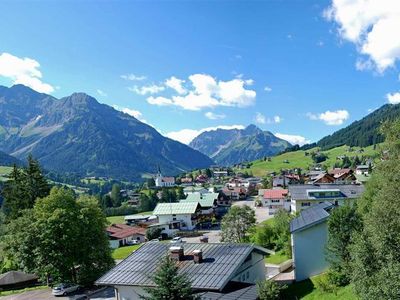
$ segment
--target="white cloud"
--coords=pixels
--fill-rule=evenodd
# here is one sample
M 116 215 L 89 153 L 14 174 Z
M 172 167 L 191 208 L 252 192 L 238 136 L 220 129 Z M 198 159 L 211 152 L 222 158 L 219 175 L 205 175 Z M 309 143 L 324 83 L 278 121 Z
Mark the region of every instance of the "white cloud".
M 49 84 L 42 82 L 42 74 L 39 70 L 40 64 L 36 60 L 29 58 L 20 58 L 8 53 L 2 53 L 0 56 L 0 76 L 8 78 L 12 80 L 14 84 L 22 84 L 27 86 L 37 91 L 42 93 L 46 93 L 50 94 L 54 91 L 54 87 Z
M 320 41 L 317 42 L 317 46 L 322 47 L 324 46 L 324 42 L 320 40 Z
M 245 107 L 254 104 L 256 96 L 256 92 L 245 88 L 254 82 L 250 79 L 244 80 L 240 78 L 236 78 L 229 81 L 218 81 L 210 75 L 204 74 L 194 74 L 188 77 L 192 85 L 192 88 L 188 90 L 187 95 L 175 95 L 170 98 L 163 97 L 162 101 L 155 101 L 154 97 L 150 97 L 146 100 L 151 104 L 160 105 L 173 105 L 178 106 L 186 110 L 191 110 L 196 111 L 204 108 L 220 106 Z
M 386 96 L 387 99 L 390 104 L 399 104 L 400 102 L 400 92 L 395 92 L 397 93 L 388 93 Z
M 220 125 L 222 126 L 210 127 L 197 130 L 193 129 L 184 129 L 177 131 L 170 132 L 166 134 L 165 135 L 170 138 L 178 141 L 185 144 L 189 144 L 193 139 L 202 133 L 208 131 L 214 131 L 218 129 L 244 129 L 245 127 L 241 125 Z
M 280 123 L 282 120 L 283 119 L 279 116 L 277 115 L 273 117 L 274 124 L 275 123 Z
M 275 133 L 275 137 L 276 135 L 277 137 L 285 140 L 294 145 L 298 144 L 300 146 L 311 143 L 311 141 L 302 136 L 298 135 L 294 135 L 278 133 Z
M 255 122 L 261 124 L 265 124 L 266 122 L 266 117 L 262 114 L 258 112 L 256 113 Z
M 103 97 L 107 97 L 108 96 L 107 93 L 106 93 L 103 91 L 99 89 L 96 90 L 99 95 Z
M 181 80 L 173 76 L 171 77 L 165 81 L 165 85 L 170 88 L 171 88 L 177 92 L 178 94 L 183 95 L 181 94 L 186 94 L 187 92 L 183 85 L 185 82 L 185 80 Z
M 132 116 L 140 121 L 144 123 L 148 123 L 147 122 L 143 117 L 143 115 L 140 111 L 131 109 L 129 108 L 120 107 L 117 105 L 112 105 L 113 108 L 129 115 Z
M 216 114 L 212 112 L 206 112 L 205 115 L 208 119 L 213 120 L 223 119 L 227 116 L 224 114 Z
M 164 86 L 152 84 L 152 85 L 145 86 L 139 87 L 135 85 L 135 86 L 128 88 L 131 91 L 136 93 L 140 95 L 152 94 L 156 94 L 160 92 L 165 90 L 165 88 Z
M 347 110 L 343 110 L 331 111 L 325 111 L 327 112 L 317 114 L 309 113 L 307 113 L 307 117 L 311 120 L 320 120 L 324 122 L 325 124 L 330 125 L 340 125 L 344 123 L 350 116 L 349 112 Z
M 271 118 L 267 117 L 269 118 L 266 117 L 262 114 L 258 112 L 257 111 L 255 118 L 255 122 L 259 124 L 277 124 L 281 122 L 282 122 L 283 119 L 279 116 L 277 115 Z
M 147 79 L 147 77 L 143 75 L 127 74 L 125 75 L 124 75 L 119 76 L 123 79 L 133 81 L 141 81 Z
M 355 44 L 359 53 L 367 57 L 362 64 L 358 63 L 358 69 L 369 69 L 374 68 L 382 74 L 386 69 L 395 65 L 396 60 L 400 59 L 400 37 L 399 33 L 400 23 L 400 1 L 396 0 L 355 0 L 351 1 L 347 0 L 333 0 L 331 6 L 324 11 L 325 18 L 338 24 L 338 32 L 341 37 Z
M 167 98 L 159 96 L 157 97 L 150 96 L 152 97 L 147 98 L 147 102 L 150 104 L 154 105 L 163 106 L 171 105 L 173 104 L 171 100 Z
M 268 86 L 265 86 L 264 89 L 264 91 L 269 92 L 273 91 L 272 90 L 272 88 Z

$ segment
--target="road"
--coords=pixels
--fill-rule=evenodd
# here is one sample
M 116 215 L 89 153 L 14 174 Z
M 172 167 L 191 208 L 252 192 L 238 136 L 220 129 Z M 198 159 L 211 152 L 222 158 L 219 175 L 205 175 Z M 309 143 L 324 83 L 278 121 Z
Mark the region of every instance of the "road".
M 114 300 L 115 296 L 114 289 L 112 288 L 100 289 L 97 293 L 93 293 L 88 296 L 85 292 L 78 293 L 74 293 L 67 296 L 58 296 L 56 297 L 51 294 L 51 288 L 46 289 L 29 291 L 19 294 L 1 297 L 0 300 L 56 300 L 54 299 L 63 300 L 78 300 L 82 299 L 105 300 Z
M 204 236 L 205 234 L 208 238 L 208 242 L 211 243 L 219 243 L 220 241 L 220 230 L 213 230 L 209 231 L 204 231 Z M 200 241 L 200 237 L 188 237 L 186 238 L 182 238 L 183 241 L 189 243 L 199 243 Z

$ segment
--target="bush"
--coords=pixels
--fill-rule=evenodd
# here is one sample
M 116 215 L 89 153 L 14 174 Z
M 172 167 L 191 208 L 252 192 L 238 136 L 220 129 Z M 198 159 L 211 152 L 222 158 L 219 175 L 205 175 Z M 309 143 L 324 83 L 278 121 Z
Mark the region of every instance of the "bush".
M 269 280 L 265 281 L 261 281 L 257 282 L 257 289 L 258 295 L 260 300 L 276 300 L 281 299 L 282 295 L 282 293 L 287 287 L 286 285 L 282 285 L 278 284 L 275 281 Z
M 118 207 L 114 207 L 106 208 L 104 211 L 106 217 L 113 216 L 117 216 L 126 215 L 135 214 L 139 211 L 136 208 L 128 206 L 122 206 Z
M 316 288 L 326 293 L 336 293 L 336 292 L 338 288 L 335 284 L 331 282 L 332 277 L 328 273 L 321 276 L 318 276 L 314 281 Z
M 161 234 L 162 230 L 163 229 L 158 228 L 154 228 L 150 227 L 151 228 L 148 228 L 146 232 L 146 236 L 147 240 L 150 240 L 148 241 L 159 238 Z

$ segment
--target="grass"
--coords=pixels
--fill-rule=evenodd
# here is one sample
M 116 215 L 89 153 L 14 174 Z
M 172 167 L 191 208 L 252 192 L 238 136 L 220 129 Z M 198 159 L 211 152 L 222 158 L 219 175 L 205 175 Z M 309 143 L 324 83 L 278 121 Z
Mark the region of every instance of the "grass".
M 130 246 L 126 246 L 118 248 L 114 250 L 113 249 L 112 255 L 113 259 L 124 259 L 128 256 L 134 251 L 138 249 L 141 245 L 134 245 Z
M 258 160 L 254 161 L 251 167 L 246 169 L 235 170 L 239 172 L 251 172 L 255 176 L 265 176 L 271 172 L 280 172 L 281 169 L 292 169 L 296 168 L 307 169 L 314 164 L 310 155 L 306 156 L 305 152 L 310 153 L 319 149 L 317 147 L 306 151 L 300 150 L 298 151 L 285 153 L 271 158 L 271 161 Z M 357 152 L 362 148 L 358 147 L 353 147 L 353 151 L 349 152 L 347 151 L 348 147 L 346 146 L 337 147 L 326 151 L 320 151 L 328 156 L 328 159 L 321 164 L 327 165 L 331 169 L 337 160 L 337 157 L 343 155 L 350 157 L 361 156 L 375 157 L 379 152 L 379 144 L 376 150 L 374 150 L 372 145 L 364 148 L 362 154 Z
M 29 291 L 45 289 L 49 287 L 45 285 L 41 286 L 37 286 L 23 289 L 16 290 L 4 291 L 0 291 L 0 297 L 2 296 L 6 296 L 11 295 L 18 294 Z
M 0 181 L 7 181 L 8 179 L 7 177 L 1 176 L 2 174 L 6 175 L 10 174 L 13 168 L 8 166 L 0 166 Z
M 274 254 L 275 255 L 270 255 L 265 258 L 265 263 L 274 264 L 278 265 L 290 259 L 287 255 L 283 254 L 282 251 L 279 251 Z
M 342 299 L 351 300 L 356 300 L 358 299 L 353 290 L 352 284 L 344 287 L 340 287 L 334 292 L 325 292 L 319 289 L 316 284 L 316 280 L 326 275 L 322 274 L 323 275 L 318 275 L 309 279 L 289 285 L 287 290 L 286 290 L 284 299 L 292 300 L 292 299 L 315 300 L 338 300 Z
M 111 224 L 123 224 L 125 223 L 124 219 L 125 215 L 121 215 L 123 216 L 113 216 L 107 217 L 107 221 Z M 136 215 L 152 215 L 153 212 L 151 211 L 145 211 L 147 212 L 142 212 Z

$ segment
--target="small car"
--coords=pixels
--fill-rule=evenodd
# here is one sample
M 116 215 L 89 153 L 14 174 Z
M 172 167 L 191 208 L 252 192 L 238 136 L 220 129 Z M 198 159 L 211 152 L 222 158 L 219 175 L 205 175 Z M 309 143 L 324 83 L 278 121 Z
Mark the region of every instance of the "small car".
M 131 240 L 126 243 L 128 245 L 136 245 L 140 244 L 140 241 L 136 240 Z
M 78 291 L 80 288 L 80 286 L 72 283 L 61 283 L 52 288 L 52 295 L 56 296 L 60 296 L 64 295 L 64 296 L 70 293 Z
M 175 237 L 169 242 L 172 243 L 182 243 L 183 241 L 181 237 Z

